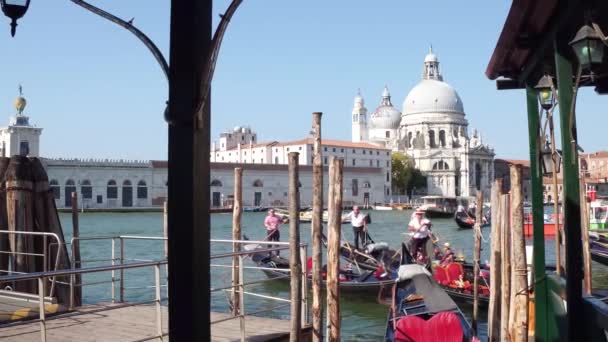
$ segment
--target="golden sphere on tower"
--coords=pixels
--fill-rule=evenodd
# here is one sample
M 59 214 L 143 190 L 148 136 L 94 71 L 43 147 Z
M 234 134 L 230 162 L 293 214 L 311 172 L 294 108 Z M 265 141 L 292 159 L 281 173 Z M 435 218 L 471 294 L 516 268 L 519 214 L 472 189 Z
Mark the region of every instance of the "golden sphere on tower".
M 18 113 L 21 114 L 26 106 L 27 102 L 26 99 L 19 95 L 15 101 L 15 107 Z

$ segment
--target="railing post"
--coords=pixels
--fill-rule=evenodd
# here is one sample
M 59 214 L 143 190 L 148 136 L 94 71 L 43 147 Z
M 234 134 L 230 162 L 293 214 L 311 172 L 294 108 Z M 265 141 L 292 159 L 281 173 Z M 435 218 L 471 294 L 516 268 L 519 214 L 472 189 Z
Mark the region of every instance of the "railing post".
M 115 272 L 114 268 L 111 272 L 111 299 L 112 303 L 115 303 Z M 114 236 L 111 240 L 111 265 L 114 266 L 115 264 L 115 240 Z
M 308 316 L 308 303 L 307 296 L 308 292 L 307 271 L 306 267 L 302 266 L 302 273 L 301 271 L 302 283 L 301 287 L 302 293 L 302 305 L 301 322 L 302 326 L 307 325 L 309 321 Z M 300 246 L 300 252 L 301 264 L 303 265 L 307 265 L 307 250 L 306 246 Z
M 156 314 L 156 321 L 157 333 L 160 340 L 163 341 L 162 321 L 161 302 L 161 298 L 160 275 L 160 264 L 156 264 L 154 267 L 155 273 L 155 294 L 156 300 L 155 298 Z
M 46 342 L 46 328 L 45 313 L 44 296 L 45 290 L 44 292 L 45 285 L 44 287 L 45 278 L 43 277 L 39 277 L 38 280 L 39 303 L 39 312 L 40 324 L 41 340 L 42 342 Z
M 239 309 L 240 317 L 241 341 L 245 342 L 246 338 L 245 322 L 244 293 L 244 287 L 245 279 L 244 281 L 243 262 L 243 257 L 241 254 L 238 261 L 239 277 L 240 284 L 239 289 L 239 301 L 240 305 Z
M 74 287 L 75 279 L 75 274 L 73 273 L 71 274 L 70 275 L 70 287 L 69 306 L 69 310 L 73 310 L 74 308 L 74 301 L 75 291 Z M 71 240 L 72 258 L 74 255 L 74 238 L 72 238 Z M 73 272 L 75 269 L 75 262 L 71 262 L 71 268 Z
M 120 282 L 119 280 L 120 287 L 119 291 L 120 301 L 122 304 L 124 301 L 124 271 L 122 268 L 120 271 Z M 123 265 L 124 263 L 124 240 L 121 236 L 120 239 L 120 264 Z

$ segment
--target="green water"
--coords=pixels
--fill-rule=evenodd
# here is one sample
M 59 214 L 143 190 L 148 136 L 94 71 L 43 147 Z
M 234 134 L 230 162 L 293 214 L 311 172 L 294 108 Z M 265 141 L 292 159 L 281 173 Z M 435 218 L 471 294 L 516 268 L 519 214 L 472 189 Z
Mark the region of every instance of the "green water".
M 377 303 L 375 295 L 343 295 L 341 303 L 343 339 L 350 341 L 377 341 L 382 340 L 386 323 L 387 307 Z M 146 236 L 162 236 L 162 215 L 158 213 L 85 213 L 80 215 L 81 236 L 141 235 Z M 394 247 L 398 247 L 404 235 L 411 211 L 379 211 L 371 213 L 373 222 L 370 226 L 370 233 L 376 241 L 385 241 Z M 468 260 L 472 260 L 473 230 L 459 230 L 452 219 L 433 219 L 433 231 L 443 241 L 449 241 L 457 252 L 462 251 Z M 154 289 L 141 287 L 153 285 L 154 277 L 154 269 L 126 270 L 125 277 L 125 300 L 130 301 L 148 300 L 153 298 Z M 160 259 L 163 255 L 163 243 L 152 241 L 126 241 L 125 246 L 125 257 L 131 259 Z M 82 241 L 81 254 L 84 261 L 96 259 L 100 261 L 86 263 L 85 266 L 108 264 L 111 254 L 111 244 L 109 240 Z M 262 225 L 265 213 L 243 213 L 243 233 L 254 239 L 259 240 L 265 238 L 265 231 Z M 231 239 L 231 214 L 213 214 L 211 220 L 211 238 L 216 239 Z M 250 287 L 247 291 L 285 298 L 289 296 L 289 284 L 273 282 Z M 83 290 L 85 302 L 110 301 L 111 284 L 103 284 L 87 286 Z M 212 287 L 228 286 L 230 279 L 230 271 L 226 268 L 213 267 L 211 273 Z M 272 308 L 277 302 L 246 296 L 245 303 L 248 312 Z M 593 263 L 594 287 L 608 287 L 608 267 Z M 226 295 L 220 291 L 212 294 L 212 311 L 228 311 Z M 481 255 L 481 261 L 489 260 L 489 230 L 485 229 Z M 68 242 L 71 234 L 71 215 L 62 213 L 60 216 Z M 110 280 L 110 272 L 102 274 L 88 275 L 83 279 L 85 283 Z M 546 239 L 547 263 L 554 263 L 554 239 Z M 245 282 L 266 277 L 258 270 L 247 269 L 245 273 Z M 306 243 L 310 242 L 310 224 L 301 224 L 301 241 Z M 288 318 L 288 308 L 270 311 L 264 315 L 279 318 Z M 230 251 L 231 245 L 214 243 L 211 249 L 212 254 Z M 352 239 L 352 231 L 349 225 L 343 225 L 344 238 Z M 288 241 L 288 225 L 281 227 L 281 241 Z M 480 315 L 482 319 L 480 331 L 485 332 L 485 319 L 486 313 L 482 311 Z M 214 260 L 213 264 L 229 264 L 230 260 Z M 472 310 L 470 306 L 463 305 L 462 309 L 469 315 Z M 118 242 L 115 248 L 118 256 Z M 249 260 L 247 265 L 254 266 Z

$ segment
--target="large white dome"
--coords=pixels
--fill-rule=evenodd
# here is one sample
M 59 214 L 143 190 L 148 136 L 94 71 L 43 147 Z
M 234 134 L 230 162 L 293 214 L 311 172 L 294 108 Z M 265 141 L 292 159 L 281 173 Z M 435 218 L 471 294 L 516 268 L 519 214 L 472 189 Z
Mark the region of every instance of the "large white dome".
M 422 113 L 455 113 L 464 114 L 464 110 L 462 101 L 456 91 L 448 84 L 440 80 L 432 79 L 424 79 L 410 91 L 403 104 L 403 115 Z

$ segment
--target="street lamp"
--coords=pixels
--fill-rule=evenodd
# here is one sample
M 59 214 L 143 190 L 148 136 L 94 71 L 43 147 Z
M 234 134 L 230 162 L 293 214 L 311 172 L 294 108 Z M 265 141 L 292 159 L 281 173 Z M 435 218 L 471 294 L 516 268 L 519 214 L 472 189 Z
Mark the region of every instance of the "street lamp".
M 16 30 L 17 23 L 17 19 L 20 19 L 26 12 L 30 4 L 30 0 L 0 0 L 1 7 L 4 14 L 11 19 L 11 36 L 14 37 Z
M 553 90 L 553 84 L 551 76 L 547 75 L 543 75 L 540 79 L 535 87 L 538 93 L 538 99 L 541 105 L 544 110 L 550 110 L 554 105 L 554 99 L 555 101 Z
M 591 76 L 593 79 L 593 73 L 591 69 L 593 65 L 601 63 L 604 55 L 604 45 L 602 39 L 596 30 L 592 27 L 588 25 L 585 25 L 580 28 L 573 39 L 569 44 L 573 49 L 580 65 L 582 69 L 591 71 Z
M 557 175 L 560 171 L 561 161 L 561 151 L 557 150 L 553 153 L 549 142 L 547 142 L 544 148 L 541 153 L 542 159 L 542 168 L 544 176 L 550 176 L 555 172 Z

